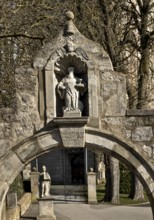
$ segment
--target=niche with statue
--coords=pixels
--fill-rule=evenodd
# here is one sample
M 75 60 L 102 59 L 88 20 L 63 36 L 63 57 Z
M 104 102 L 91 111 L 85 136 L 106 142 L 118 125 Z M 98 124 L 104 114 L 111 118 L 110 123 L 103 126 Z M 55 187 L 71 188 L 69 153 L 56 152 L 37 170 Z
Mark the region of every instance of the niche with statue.
M 58 117 L 62 116 L 67 117 L 73 117 L 88 116 L 88 88 L 87 71 L 87 67 L 85 63 L 75 56 L 73 56 L 69 55 L 62 58 L 57 62 L 55 64 L 55 74 L 57 82 L 56 91 L 56 112 Z

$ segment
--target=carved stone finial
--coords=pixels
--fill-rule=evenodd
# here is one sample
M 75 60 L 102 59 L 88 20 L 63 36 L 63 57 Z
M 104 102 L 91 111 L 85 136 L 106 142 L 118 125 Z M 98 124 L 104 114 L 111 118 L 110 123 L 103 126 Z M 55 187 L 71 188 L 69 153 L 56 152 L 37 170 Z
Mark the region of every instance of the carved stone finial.
M 93 168 L 91 166 L 90 171 L 91 172 L 93 172 Z
M 67 23 L 65 29 L 65 34 L 67 35 L 71 35 L 75 34 L 75 29 L 73 21 L 74 17 L 74 16 L 73 12 L 69 11 L 66 12 Z
M 67 20 L 73 20 L 74 18 L 74 16 L 73 12 L 69 11 L 68 12 L 67 10 L 66 15 Z

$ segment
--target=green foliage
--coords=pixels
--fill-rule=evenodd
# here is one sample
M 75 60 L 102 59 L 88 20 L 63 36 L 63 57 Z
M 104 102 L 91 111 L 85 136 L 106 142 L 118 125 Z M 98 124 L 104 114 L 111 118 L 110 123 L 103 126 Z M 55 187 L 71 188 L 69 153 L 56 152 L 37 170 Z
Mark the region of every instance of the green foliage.
M 104 200 L 105 192 L 105 184 L 103 183 L 104 184 L 100 183 L 102 184 L 97 184 L 96 189 L 97 194 L 97 198 L 98 202 L 102 202 Z
M 21 174 L 19 174 L 11 185 L 9 191 L 9 193 L 13 192 L 17 193 L 17 197 L 19 200 L 24 193 L 24 190 L 22 177 Z
M 127 193 L 129 194 L 131 189 L 131 176 L 130 172 L 126 166 L 122 163 L 120 163 L 120 193 L 124 194 Z

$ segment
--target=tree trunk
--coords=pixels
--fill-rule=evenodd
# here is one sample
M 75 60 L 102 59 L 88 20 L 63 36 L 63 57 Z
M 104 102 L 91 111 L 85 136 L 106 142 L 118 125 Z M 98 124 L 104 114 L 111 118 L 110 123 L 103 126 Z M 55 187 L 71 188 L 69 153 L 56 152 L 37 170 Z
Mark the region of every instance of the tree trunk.
M 141 55 L 140 66 L 139 65 L 138 76 L 138 103 L 137 107 L 140 108 L 146 108 L 148 103 L 150 91 L 149 90 L 148 84 L 149 82 L 149 65 L 150 67 L 149 60 L 149 53 L 150 53 L 148 49 L 145 49 Z
M 143 200 L 144 198 L 144 192 L 142 184 L 140 182 L 136 176 L 132 173 L 131 187 L 131 191 L 129 197 L 134 200 L 136 201 L 139 200 Z
M 111 181 L 112 179 L 111 183 L 112 195 L 111 202 L 114 204 L 118 204 L 120 203 L 119 198 L 119 194 L 120 178 L 119 162 L 120 161 L 114 158 L 112 156 L 110 160 L 111 162 L 110 161 L 111 173 Z
M 114 70 L 118 70 L 117 67 L 116 58 L 117 60 L 117 55 L 115 50 L 116 40 L 115 33 L 113 32 L 112 17 L 110 15 L 110 1 L 106 0 L 101 0 L 100 3 L 101 8 L 102 6 L 102 11 L 104 15 L 104 21 L 103 21 L 105 26 L 104 33 L 105 40 L 106 44 L 105 43 L 106 48 L 105 48 L 109 55 L 114 68 Z
M 135 179 L 135 190 L 133 200 L 137 201 L 138 200 L 143 200 L 144 198 L 144 193 L 142 184 L 140 182 L 136 176 Z
M 110 162 L 110 157 L 108 155 L 104 155 L 105 172 L 106 183 L 105 186 L 105 192 L 104 201 L 106 202 L 110 202 L 111 200 L 112 195 L 111 194 L 112 190 L 111 192 L 111 177 Z
M 129 198 L 133 199 L 134 198 L 135 188 L 135 177 L 134 173 L 131 172 L 131 187 L 130 191 Z
M 109 202 L 111 202 L 115 204 L 119 204 L 119 192 L 120 176 L 119 165 L 119 161 L 116 159 L 112 157 L 105 155 L 105 159 L 106 173 L 106 190 L 105 194 L 104 201 Z
M 149 70 L 150 64 L 150 41 L 148 25 L 149 22 L 148 15 L 149 14 L 148 7 L 150 3 L 149 1 L 149 3 L 145 1 L 145 3 L 143 0 L 143 5 L 139 7 L 141 15 L 140 27 L 138 26 L 139 33 L 140 37 L 140 62 L 138 72 L 138 103 L 137 107 L 140 108 L 146 108 L 147 106 L 148 101 L 149 97 L 149 90 L 148 86 L 150 69 Z

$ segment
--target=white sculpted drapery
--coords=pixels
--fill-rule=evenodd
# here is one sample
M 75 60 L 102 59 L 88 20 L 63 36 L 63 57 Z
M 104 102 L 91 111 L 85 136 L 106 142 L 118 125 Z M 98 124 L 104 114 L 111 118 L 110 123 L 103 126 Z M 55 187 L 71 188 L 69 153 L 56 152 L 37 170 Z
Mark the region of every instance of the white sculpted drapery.
M 58 85 L 57 88 L 59 94 L 62 99 L 65 99 L 65 105 L 63 109 L 65 111 L 78 111 L 80 110 L 80 106 L 79 95 L 80 91 L 84 89 L 85 86 L 83 82 L 82 84 L 82 79 L 78 78 L 74 76 L 74 69 L 73 67 L 69 67 L 68 70 L 68 75 L 61 80 Z

